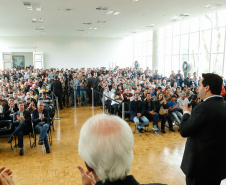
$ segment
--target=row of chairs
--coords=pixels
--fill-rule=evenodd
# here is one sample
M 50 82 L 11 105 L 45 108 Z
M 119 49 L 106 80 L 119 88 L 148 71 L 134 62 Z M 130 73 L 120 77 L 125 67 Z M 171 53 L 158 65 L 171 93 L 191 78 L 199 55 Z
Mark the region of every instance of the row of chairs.
M 10 137 L 10 135 L 15 129 L 15 124 L 13 123 L 13 119 L 9 120 L 0 120 L 0 138 L 6 138 Z M 50 126 L 48 132 L 48 140 L 50 145 L 52 145 L 52 129 L 55 130 L 54 125 L 54 121 L 55 113 L 53 105 L 48 105 L 50 106 L 46 107 L 48 109 L 50 117 Z M 29 136 L 30 146 L 31 148 L 36 147 L 37 139 L 37 135 L 34 128 L 33 122 L 31 122 L 32 128 L 28 133 L 24 133 L 24 135 L 28 135 Z M 11 143 L 11 149 L 15 151 L 18 146 L 17 139 L 17 137 L 14 137 L 14 142 Z

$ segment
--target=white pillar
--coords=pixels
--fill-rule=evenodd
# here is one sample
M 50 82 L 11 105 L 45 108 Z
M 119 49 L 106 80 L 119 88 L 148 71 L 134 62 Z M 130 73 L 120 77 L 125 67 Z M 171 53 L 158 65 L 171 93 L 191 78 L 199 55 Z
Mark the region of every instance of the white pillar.
M 162 40 L 160 32 L 160 29 L 155 29 L 157 30 L 153 30 L 153 41 L 152 58 L 152 70 L 154 73 L 154 70 L 158 69 L 159 74 L 162 74 L 163 70 L 162 59 L 163 59 L 162 54 Z

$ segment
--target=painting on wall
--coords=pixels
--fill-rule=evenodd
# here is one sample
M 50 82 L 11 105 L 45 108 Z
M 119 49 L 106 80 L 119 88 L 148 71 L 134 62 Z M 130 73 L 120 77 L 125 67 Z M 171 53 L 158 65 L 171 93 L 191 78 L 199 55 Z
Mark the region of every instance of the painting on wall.
M 13 69 L 15 67 L 25 68 L 24 67 L 25 61 L 24 60 L 24 56 L 12 56 Z

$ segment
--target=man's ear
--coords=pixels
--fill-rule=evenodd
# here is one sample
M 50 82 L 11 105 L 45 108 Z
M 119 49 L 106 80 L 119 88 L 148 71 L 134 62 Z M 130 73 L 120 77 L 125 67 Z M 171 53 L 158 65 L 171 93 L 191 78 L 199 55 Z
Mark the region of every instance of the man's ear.
M 86 167 L 89 172 L 93 172 L 94 170 L 88 166 L 89 165 L 85 162 Z
M 210 89 L 209 85 L 206 85 L 205 88 L 205 92 L 209 91 Z

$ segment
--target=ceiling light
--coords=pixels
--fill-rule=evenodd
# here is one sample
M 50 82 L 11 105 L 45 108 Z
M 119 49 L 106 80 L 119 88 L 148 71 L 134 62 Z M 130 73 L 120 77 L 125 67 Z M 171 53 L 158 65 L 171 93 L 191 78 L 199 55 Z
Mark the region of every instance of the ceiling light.
M 220 4 L 208 4 L 204 6 L 201 8 L 205 8 L 214 9 L 222 5 Z
M 92 28 L 95 30 L 99 29 L 95 27 L 96 28 Z
M 113 13 L 115 11 L 108 11 L 107 13 L 108 15 Z
M 89 27 L 90 30 L 94 28 L 93 27 Z
M 119 15 L 121 13 L 119 12 L 115 12 L 114 15 Z
M 40 6 L 38 7 L 36 7 L 36 11 L 41 11 L 42 9 Z
M 45 20 L 43 18 L 39 18 L 39 22 L 43 22 Z
M 29 11 L 33 10 L 32 6 L 27 6 L 27 8 Z
M 97 23 L 106 23 L 106 21 L 97 21 Z
M 32 23 L 37 23 L 37 19 L 36 18 L 32 18 Z
M 133 0 L 133 2 L 138 2 L 140 0 Z

